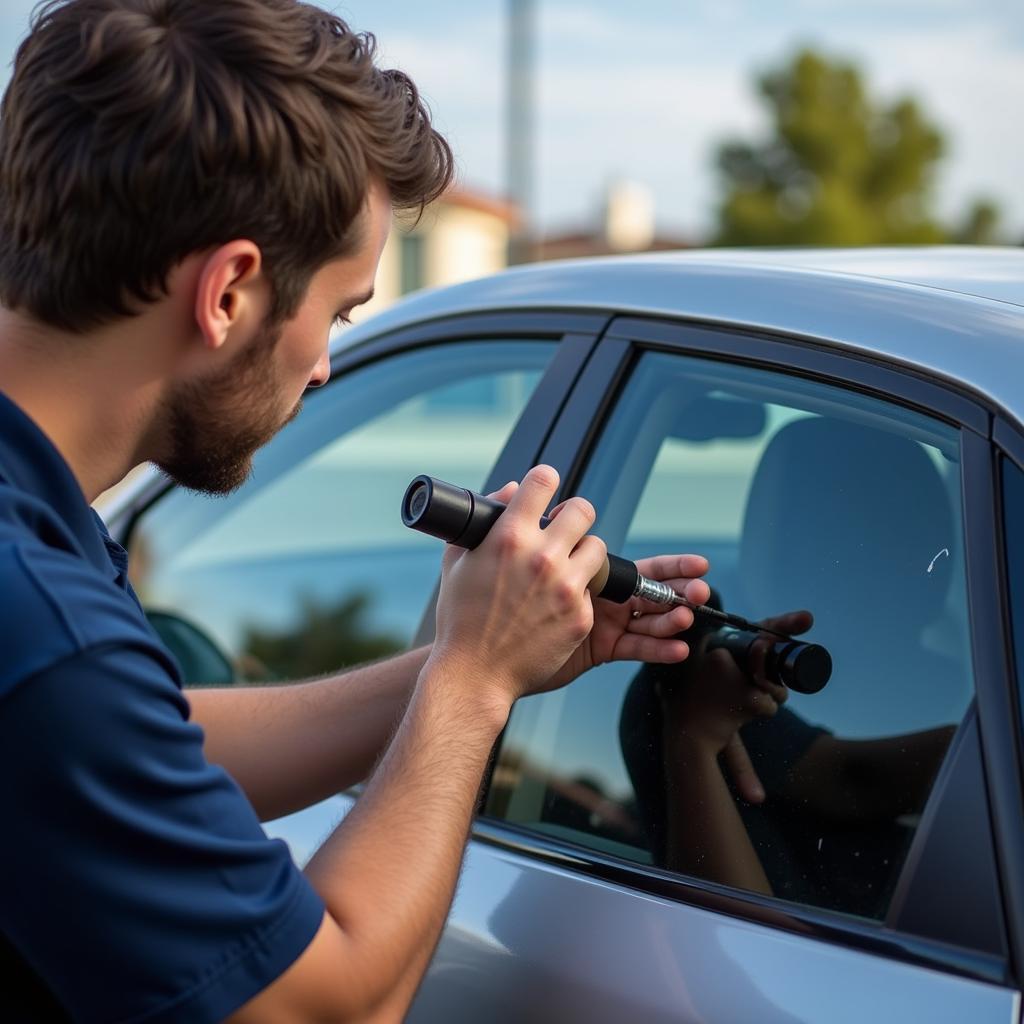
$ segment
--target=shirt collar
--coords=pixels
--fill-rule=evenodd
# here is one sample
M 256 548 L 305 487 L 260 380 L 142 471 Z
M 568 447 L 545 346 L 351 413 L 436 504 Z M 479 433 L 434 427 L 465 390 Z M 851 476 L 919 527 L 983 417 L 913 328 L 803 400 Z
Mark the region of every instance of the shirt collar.
M 86 501 L 79 485 L 62 455 L 34 421 L 4 394 L 0 392 L 0 477 L 13 487 L 28 493 L 50 506 L 64 522 L 77 542 L 84 557 L 105 575 L 114 578 L 119 573 L 109 554 L 104 531 L 97 530 L 97 517 Z

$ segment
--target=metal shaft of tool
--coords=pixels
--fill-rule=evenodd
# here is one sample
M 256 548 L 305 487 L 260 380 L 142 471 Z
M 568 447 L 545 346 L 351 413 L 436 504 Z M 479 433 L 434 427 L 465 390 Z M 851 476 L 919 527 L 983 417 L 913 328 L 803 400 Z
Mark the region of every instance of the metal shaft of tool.
M 747 631 L 764 632 L 789 639 L 788 635 L 756 623 L 752 623 L 741 616 L 691 602 L 664 583 L 638 575 L 634 596 L 660 605 L 682 605 L 690 609 L 695 613 Z

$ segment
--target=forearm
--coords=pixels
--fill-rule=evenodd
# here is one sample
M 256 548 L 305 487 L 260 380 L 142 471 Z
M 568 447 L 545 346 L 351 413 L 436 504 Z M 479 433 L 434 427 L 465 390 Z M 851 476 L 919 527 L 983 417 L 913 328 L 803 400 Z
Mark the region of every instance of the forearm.
M 296 811 L 366 779 L 394 732 L 431 648 L 425 647 L 344 674 L 314 681 L 281 685 L 187 689 L 193 719 L 204 728 L 206 759 L 223 766 L 238 782 L 263 820 Z
M 401 1019 L 429 962 L 448 911 L 484 769 L 508 713 L 508 703 L 478 695 L 441 666 L 427 665 L 396 736 L 353 811 L 307 866 L 306 873 L 344 935 L 351 955 L 346 960 L 359 1005 L 379 1007 L 386 999 L 387 1019 Z
M 681 732 L 666 738 L 667 818 L 666 866 L 674 870 L 724 884 L 770 895 L 771 887 L 746 831 L 724 777 L 714 750 Z

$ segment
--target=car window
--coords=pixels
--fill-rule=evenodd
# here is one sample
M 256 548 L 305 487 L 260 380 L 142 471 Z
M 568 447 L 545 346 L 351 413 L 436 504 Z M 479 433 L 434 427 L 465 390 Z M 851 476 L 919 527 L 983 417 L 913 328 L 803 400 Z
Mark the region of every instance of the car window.
M 251 478 L 236 494 L 214 498 L 174 489 L 142 515 L 129 540 L 132 581 L 156 628 L 179 657 L 189 683 L 303 678 L 377 658 L 408 647 L 437 577 L 441 550 L 437 542 L 403 527 L 399 504 L 409 480 L 424 472 L 480 488 L 555 349 L 551 342 L 497 341 L 441 345 L 395 355 L 354 371 L 307 395 L 303 413 L 257 454 Z
M 566 689 L 519 702 L 505 733 L 485 806 L 488 814 L 607 854 L 862 917 L 882 920 L 937 769 L 973 694 L 965 598 L 958 431 L 944 423 L 862 395 L 764 370 L 652 351 L 642 356 L 610 416 L 577 490 L 596 504 L 598 532 L 613 550 L 634 558 L 660 553 L 701 552 L 712 563 L 708 578 L 719 606 L 755 621 L 802 608 L 811 611 L 815 624 L 802 640 L 825 647 L 832 659 L 831 679 L 816 693 L 792 692 L 774 717 L 750 713 L 745 636 L 735 656 L 720 650 L 729 634 L 709 627 L 688 634 L 694 654 L 683 666 L 605 665 Z M 741 740 L 766 794 L 762 803 L 740 783 L 735 736 Z M 751 884 L 751 863 L 767 884 Z

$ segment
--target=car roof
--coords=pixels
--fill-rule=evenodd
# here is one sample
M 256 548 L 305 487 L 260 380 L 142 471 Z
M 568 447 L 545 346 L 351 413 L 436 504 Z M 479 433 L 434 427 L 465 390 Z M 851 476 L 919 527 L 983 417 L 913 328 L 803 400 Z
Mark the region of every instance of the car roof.
M 334 341 L 335 350 L 357 345 L 382 334 L 453 315 L 508 310 L 590 311 L 683 319 L 814 339 L 827 345 L 884 359 L 962 385 L 987 397 L 1024 425 L 1024 249 L 967 247 L 896 247 L 875 249 L 693 250 L 531 264 L 458 285 L 418 292 L 372 318 L 341 333 Z

